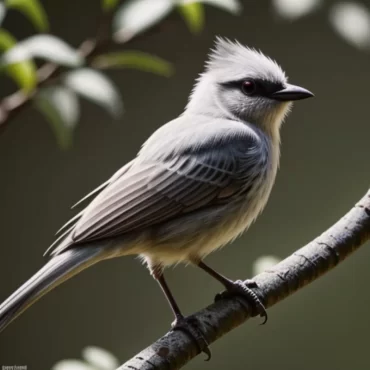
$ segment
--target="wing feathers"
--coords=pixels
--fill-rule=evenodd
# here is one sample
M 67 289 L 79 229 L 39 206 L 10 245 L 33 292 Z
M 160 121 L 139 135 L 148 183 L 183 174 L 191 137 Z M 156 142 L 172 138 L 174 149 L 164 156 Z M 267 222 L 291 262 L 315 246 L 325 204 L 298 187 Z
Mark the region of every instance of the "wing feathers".
M 230 176 L 228 172 L 206 164 L 191 156 L 184 156 L 163 165 L 149 166 L 137 170 L 119 179 L 98 196 L 86 210 L 82 218 L 77 224 L 72 236 L 75 242 L 98 239 L 125 233 L 147 226 L 152 225 L 174 216 L 180 212 L 191 208 L 202 207 L 214 199 L 217 199 L 217 195 L 230 181 Z
M 83 212 L 82 210 L 81 212 L 80 212 L 67 222 L 57 231 L 55 235 L 57 235 L 59 234 L 69 226 L 70 226 L 75 222 L 82 216 Z
M 128 163 L 119 170 L 108 180 L 86 195 L 71 207 L 71 209 L 73 209 L 81 204 L 86 200 L 105 188 L 107 186 L 115 181 L 121 176 L 129 170 L 129 169 L 132 165 L 133 161 L 131 161 Z
M 71 209 L 73 209 L 80 205 L 81 204 L 86 200 L 106 187 L 109 183 L 109 181 L 106 181 L 106 182 L 102 184 L 92 191 L 86 195 L 81 199 L 73 205 L 72 205 Z
M 122 170 L 117 172 L 108 182 L 100 187 L 106 186 L 82 213 L 74 218 L 71 223 L 78 218 L 80 219 L 66 233 L 71 233 L 69 237 L 70 242 L 61 244 L 53 253 L 59 253 L 66 249 L 73 242 L 78 243 L 116 236 L 143 228 L 147 228 L 166 221 L 188 212 L 194 212 L 205 207 L 221 204 L 242 193 L 250 182 L 244 180 L 254 173 L 256 164 L 255 157 L 259 155 L 254 137 L 248 137 L 231 145 L 224 144 L 223 148 L 208 146 L 167 158 L 149 158 L 144 159 L 139 157 Z M 242 167 L 240 157 L 244 160 Z M 249 174 L 245 173 L 247 167 Z

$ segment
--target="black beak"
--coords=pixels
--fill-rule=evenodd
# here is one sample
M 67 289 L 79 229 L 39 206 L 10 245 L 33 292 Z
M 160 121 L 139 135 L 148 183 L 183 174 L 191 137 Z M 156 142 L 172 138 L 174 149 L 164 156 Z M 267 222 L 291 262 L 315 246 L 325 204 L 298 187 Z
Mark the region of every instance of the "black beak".
M 287 84 L 284 88 L 271 94 L 271 98 L 274 99 L 281 101 L 292 101 L 304 99 L 311 97 L 314 97 L 314 94 L 308 90 L 301 87 L 289 84 Z

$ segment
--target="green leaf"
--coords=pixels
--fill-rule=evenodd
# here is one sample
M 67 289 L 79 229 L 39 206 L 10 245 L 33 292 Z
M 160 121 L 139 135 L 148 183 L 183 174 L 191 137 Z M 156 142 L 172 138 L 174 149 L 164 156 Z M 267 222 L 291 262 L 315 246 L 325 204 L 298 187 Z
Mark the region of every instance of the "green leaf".
M 39 0 L 6 0 L 6 4 L 8 8 L 12 8 L 16 9 L 24 14 L 28 18 L 38 30 L 44 32 L 49 29 L 49 24 L 48 20 L 47 15 L 42 5 Z
M 108 12 L 114 10 L 117 6 L 120 1 L 121 0 L 102 0 L 102 7 L 104 11 Z
M 170 13 L 176 3 L 173 0 L 128 0 L 118 9 L 113 20 L 114 38 L 116 42 L 124 42 L 130 39 L 135 35 L 147 29 L 157 23 Z
M 69 89 L 63 86 L 56 86 L 52 87 L 48 87 L 41 90 L 36 96 L 34 100 L 36 106 L 44 115 L 50 124 L 55 135 L 59 146 L 63 149 L 67 149 L 72 145 L 73 132 L 78 122 L 80 112 L 78 99 L 75 93 Z
M 64 79 L 65 85 L 87 99 L 94 102 L 107 110 L 113 117 L 117 118 L 121 115 L 123 110 L 121 97 L 117 89 L 114 85 L 104 74 L 89 68 L 82 68 L 67 73 Z
M 190 31 L 195 34 L 200 32 L 203 29 L 205 17 L 203 4 L 195 1 L 185 1 L 184 3 L 179 5 L 179 9 Z
M 201 2 L 205 4 L 213 5 L 214 6 L 222 9 L 228 11 L 233 14 L 236 15 L 240 14 L 242 10 L 242 6 L 240 0 L 198 0 Z
M 1 25 L 4 19 L 6 14 L 6 10 L 7 10 L 3 2 L 0 2 L 0 25 Z
M 7 74 L 22 88 L 25 93 L 32 91 L 35 87 L 37 82 L 36 67 L 35 63 L 31 60 L 26 60 L 21 62 L 6 66 L 4 68 Z M 15 38 L 7 31 L 3 29 L 0 29 L 0 50 L 5 51 L 12 48 L 17 42 Z
M 76 67 L 82 64 L 84 59 L 83 58 L 76 49 L 74 49 L 62 40 L 54 36 L 45 34 L 32 36 L 27 39 L 20 42 L 10 49 L 10 50 L 3 54 L 0 60 L 1 64 L 11 64 L 37 57 L 54 62 L 61 65 Z
M 95 58 L 93 62 L 93 66 L 100 68 L 107 68 L 118 67 L 138 69 L 144 71 L 153 73 L 167 77 L 171 76 L 174 71 L 172 64 L 168 62 L 163 59 L 153 55 L 141 52 L 135 51 L 125 51 L 123 52 L 114 52 L 101 55 Z

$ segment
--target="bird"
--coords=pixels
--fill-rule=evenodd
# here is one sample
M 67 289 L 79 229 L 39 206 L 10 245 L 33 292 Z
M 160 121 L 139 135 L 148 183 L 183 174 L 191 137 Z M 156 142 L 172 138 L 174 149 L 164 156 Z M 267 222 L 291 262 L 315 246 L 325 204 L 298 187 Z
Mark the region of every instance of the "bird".
M 278 63 L 260 51 L 224 37 L 217 37 L 208 57 L 203 71 L 198 77 L 182 114 L 159 128 L 143 144 L 136 157 L 125 165 L 104 183 L 77 203 L 90 203 L 60 230 L 60 236 L 47 252 L 51 258 L 41 269 L 0 305 L 0 331 L 42 296 L 66 280 L 99 261 L 122 256 L 135 255 L 140 257 L 162 289 L 176 318 L 171 327 L 185 331 L 199 342 L 201 336 L 182 313 L 164 277 L 165 267 L 182 263 L 198 266 L 221 283 L 232 294 L 244 296 L 263 317 L 268 318 L 264 306 L 252 287 L 239 280 L 234 281 L 218 273 L 204 262 L 204 258 L 212 252 L 228 244 L 248 229 L 265 207 L 276 177 L 280 156 L 280 127 L 291 109 L 292 102 L 314 96 L 309 90 L 289 83 L 285 73 Z M 201 341 L 200 350 L 208 346 Z

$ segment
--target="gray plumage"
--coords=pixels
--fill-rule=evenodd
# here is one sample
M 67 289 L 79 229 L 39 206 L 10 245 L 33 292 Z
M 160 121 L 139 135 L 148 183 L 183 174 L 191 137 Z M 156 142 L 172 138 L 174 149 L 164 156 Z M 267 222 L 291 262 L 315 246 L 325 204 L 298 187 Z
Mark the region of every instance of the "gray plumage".
M 0 306 L 0 330 L 43 294 L 82 269 L 100 260 L 125 255 L 136 254 L 142 256 L 151 271 L 160 271 L 166 266 L 182 262 L 198 262 L 209 253 L 231 241 L 248 228 L 265 206 L 274 181 L 279 162 L 280 126 L 290 107 L 290 99 L 278 99 L 275 90 L 276 98 L 258 94 L 248 96 L 238 84 L 246 79 L 266 82 L 266 86 L 261 90 L 276 86 L 286 90 L 287 82 L 285 74 L 275 62 L 261 53 L 230 41 L 219 38 L 206 66 L 206 70 L 198 79 L 185 110 L 181 116 L 158 129 L 145 143 L 135 159 L 122 168 L 109 180 L 96 190 L 101 192 L 65 227 L 69 227 L 51 252 L 52 258 L 44 268 L 20 288 Z
M 53 258 L 31 278 L 24 284 L 5 301 L 0 305 L 0 332 L 12 321 L 38 299 L 59 284 L 100 260 L 101 255 L 105 252 L 99 247 L 91 247 L 87 249 L 82 248 L 69 250 L 62 254 Z

